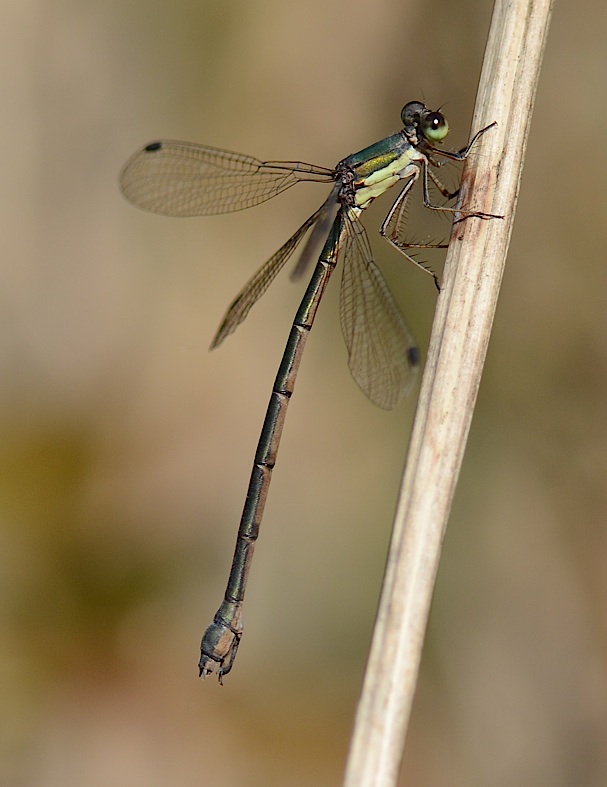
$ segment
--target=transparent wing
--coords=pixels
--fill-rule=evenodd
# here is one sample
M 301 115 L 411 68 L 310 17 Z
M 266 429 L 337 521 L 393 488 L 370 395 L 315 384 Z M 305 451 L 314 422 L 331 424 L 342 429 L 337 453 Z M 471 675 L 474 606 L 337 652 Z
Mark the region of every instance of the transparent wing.
M 265 264 L 254 274 L 234 300 L 228 309 L 216 334 L 211 345 L 212 349 L 216 347 L 243 322 L 253 305 L 263 294 L 291 256 L 307 232 L 326 211 L 324 203 Z
M 408 246 L 407 228 L 408 224 L 408 216 L 411 192 L 417 178 L 411 178 L 405 185 L 393 205 L 383 226 L 386 237 L 394 244 L 398 246 Z
M 340 190 L 339 184 L 336 184 L 330 196 L 320 210 L 317 222 L 307 241 L 293 270 L 290 277 L 292 281 L 297 281 L 302 278 L 310 266 L 315 257 L 319 251 L 319 246 L 325 242 L 332 227 L 339 209 L 338 195 Z
M 439 242 L 432 240 L 424 241 L 413 236 L 411 230 L 409 215 L 411 207 L 413 207 L 416 220 L 413 224 L 420 224 L 419 218 L 423 218 L 422 225 L 433 226 L 432 233 L 440 229 L 441 238 L 448 234 L 444 222 L 446 218 L 450 221 L 453 214 L 453 209 L 447 207 L 434 210 L 428 210 L 423 207 L 421 188 L 417 188 L 412 205 L 411 196 L 414 192 L 414 188 L 420 173 L 407 181 L 394 203 L 382 228 L 384 236 L 401 251 L 416 248 L 446 248 L 446 244 L 443 240 Z M 428 180 L 430 201 L 435 205 L 440 205 L 442 195 L 442 202 L 451 197 L 451 193 L 438 178 L 432 169 L 428 168 Z M 445 163 L 453 163 L 440 161 L 437 165 Z M 453 195 L 457 194 L 456 190 Z
M 334 180 L 332 170 L 299 162 L 263 162 L 245 155 L 192 143 L 163 140 L 149 144 L 131 157 L 121 172 L 120 181 L 122 192 L 129 201 L 142 209 L 174 217 L 187 217 L 232 212 L 247 208 L 268 200 L 302 180 L 328 182 Z
M 349 355 L 349 368 L 354 379 L 371 401 L 384 409 L 392 409 L 411 388 L 415 380 L 419 364 L 419 351 L 380 271 L 374 263 L 366 231 L 358 220 L 348 217 L 346 221 L 346 233 L 340 302 L 340 316 L 342 329 Z
M 437 288 L 440 289 L 438 278 L 432 267 L 426 260 L 418 258 L 414 250 L 445 249 L 448 244 L 440 237 L 436 238 L 436 220 L 442 222 L 447 214 L 450 218 L 453 214 L 449 210 L 446 214 L 443 210 L 428 210 L 424 205 L 421 193 L 416 195 L 419 199 L 419 204 L 411 200 L 411 195 L 419 174 L 407 181 L 390 210 L 381 228 L 381 234 L 399 251 L 410 261 L 432 277 Z M 413 237 L 409 224 L 409 213 L 410 207 L 417 211 L 417 215 L 412 223 L 418 227 L 422 226 L 426 229 L 432 229 L 432 234 L 425 237 Z M 427 170 L 430 177 L 430 184 L 437 182 L 442 186 L 431 170 Z M 443 238 L 445 238 L 444 226 L 441 232 Z

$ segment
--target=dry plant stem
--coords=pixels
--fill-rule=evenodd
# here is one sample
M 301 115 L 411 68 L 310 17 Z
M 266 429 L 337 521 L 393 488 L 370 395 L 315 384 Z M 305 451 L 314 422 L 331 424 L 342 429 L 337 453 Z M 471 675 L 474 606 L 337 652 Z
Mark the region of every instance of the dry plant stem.
M 454 225 L 432 335 L 395 521 L 380 605 L 352 740 L 345 781 L 346 787 L 386 787 L 396 784 L 414 694 L 426 626 L 444 532 L 462 460 L 491 329 L 513 221 L 528 130 L 552 4 L 551 0 L 496 0 L 477 99 L 473 131 L 497 120 L 497 127 L 482 136 L 477 153 L 465 169 L 462 182 L 462 202 L 469 209 L 506 216 L 503 220 L 465 220 Z

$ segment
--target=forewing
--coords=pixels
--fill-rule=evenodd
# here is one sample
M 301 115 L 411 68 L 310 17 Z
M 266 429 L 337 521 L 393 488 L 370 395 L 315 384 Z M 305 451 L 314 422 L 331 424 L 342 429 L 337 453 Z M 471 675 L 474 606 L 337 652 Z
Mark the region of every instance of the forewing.
M 406 182 L 389 213 L 389 218 L 385 226 L 385 235 L 401 252 L 413 248 L 446 248 L 445 242 L 437 241 L 435 237 L 437 233 L 441 238 L 445 236 L 445 219 L 450 220 L 453 214 L 451 210 L 429 210 L 423 206 L 421 185 L 415 177 Z M 439 205 L 445 201 L 434 181 L 435 180 L 444 187 L 430 168 L 428 174 L 429 191 L 432 204 Z M 421 232 L 421 236 L 415 235 Z M 425 237 L 429 231 L 429 237 Z
M 327 183 L 333 179 L 331 170 L 298 162 L 263 162 L 249 156 L 193 143 L 165 140 L 149 144 L 133 156 L 124 167 L 120 176 L 121 189 L 126 198 L 138 207 L 152 212 L 174 217 L 185 217 L 218 214 L 241 210 L 268 200 L 302 180 L 315 180 Z
M 359 221 L 348 217 L 346 221 L 346 235 L 340 299 L 340 314 L 342 329 L 349 355 L 349 368 L 354 379 L 371 401 L 385 409 L 393 409 L 405 394 L 409 392 L 415 380 L 419 364 L 419 351 L 380 271 L 373 261 L 366 231 Z
M 231 304 L 213 340 L 211 348 L 215 348 L 242 323 L 255 303 L 265 292 L 273 280 L 291 256 L 306 233 L 316 222 L 324 209 L 324 205 L 313 214 L 295 233 L 255 274 L 247 283 Z
M 317 255 L 320 245 L 324 244 L 334 222 L 340 206 L 338 201 L 339 187 L 338 183 L 334 188 L 330 196 L 320 210 L 317 222 L 306 243 L 292 272 L 290 277 L 292 281 L 297 281 L 302 278 Z
M 394 204 L 391 210 L 389 220 L 386 226 L 386 236 L 396 245 L 401 245 L 406 246 L 408 241 L 412 238 L 407 237 L 408 217 L 411 195 L 416 179 L 413 179 L 406 183 Z

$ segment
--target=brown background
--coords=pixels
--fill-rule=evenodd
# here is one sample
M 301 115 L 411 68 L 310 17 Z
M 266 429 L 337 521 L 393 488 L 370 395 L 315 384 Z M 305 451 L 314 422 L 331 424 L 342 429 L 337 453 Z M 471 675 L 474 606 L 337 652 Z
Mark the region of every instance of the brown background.
M 282 276 L 238 332 L 212 355 L 206 350 L 228 303 L 244 282 L 324 198 L 325 189 L 308 185 L 243 214 L 184 222 L 138 213 L 118 194 L 117 172 L 135 148 L 158 137 L 190 139 L 273 159 L 300 159 L 328 166 L 399 128 L 399 109 L 411 98 L 446 107 L 453 148 L 466 143 L 490 11 L 490 3 L 409 0 L 265 2 L 31 0 L 5 8 L 2 47 L 2 258 L 0 262 L 0 576 L 1 784 L 53 787 L 204 785 L 261 787 L 339 784 L 369 641 L 415 397 L 391 414 L 373 408 L 349 378 L 337 315 L 337 282 L 332 284 L 306 351 L 264 520 L 246 607 L 246 632 L 236 666 L 223 688 L 195 677 L 200 635 L 221 599 L 253 453 L 273 376 L 301 290 Z M 408 787 L 605 785 L 607 778 L 607 483 L 607 269 L 604 249 L 606 152 L 604 3 L 557 3 L 538 94 L 514 235 L 479 401 L 442 561 L 402 777 Z M 377 255 L 425 355 L 436 295 L 431 283 L 376 236 L 390 202 L 386 197 L 365 220 Z

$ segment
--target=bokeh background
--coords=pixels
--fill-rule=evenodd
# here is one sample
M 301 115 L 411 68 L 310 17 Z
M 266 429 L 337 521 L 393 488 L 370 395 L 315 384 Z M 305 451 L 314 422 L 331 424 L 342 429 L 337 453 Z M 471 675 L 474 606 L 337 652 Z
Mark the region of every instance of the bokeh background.
M 349 378 L 338 321 L 337 282 L 332 282 L 311 337 L 288 420 L 256 556 L 246 606 L 246 630 L 235 668 L 223 685 L 197 679 L 198 640 L 221 600 L 255 445 L 276 367 L 301 290 L 282 275 L 237 333 L 212 355 L 206 351 L 225 308 L 243 283 L 325 197 L 321 187 L 303 186 L 249 212 L 210 219 L 172 220 L 137 212 L 121 198 L 116 179 L 123 163 L 140 145 L 159 137 L 195 140 L 272 159 L 300 159 L 328 166 L 395 130 L 405 101 L 422 98 L 449 116 L 452 148 L 466 143 L 491 8 L 489 2 L 208 0 L 107 0 L 15 0 L 4 4 L 2 32 L 2 258 L 0 262 L 0 610 L 0 784 L 10 787 L 192 786 L 245 787 L 337 785 L 340 781 L 367 653 L 415 397 L 390 414 L 373 408 Z M 607 114 L 605 104 L 607 7 L 601 2 L 557 3 L 539 89 L 510 255 L 466 459 L 445 544 L 401 779 L 407 787 L 604 785 L 607 781 L 607 269 L 604 248 Z M 436 297 L 432 282 L 376 237 L 388 200 L 374 204 L 366 221 L 378 259 L 423 349 L 427 344 Z

